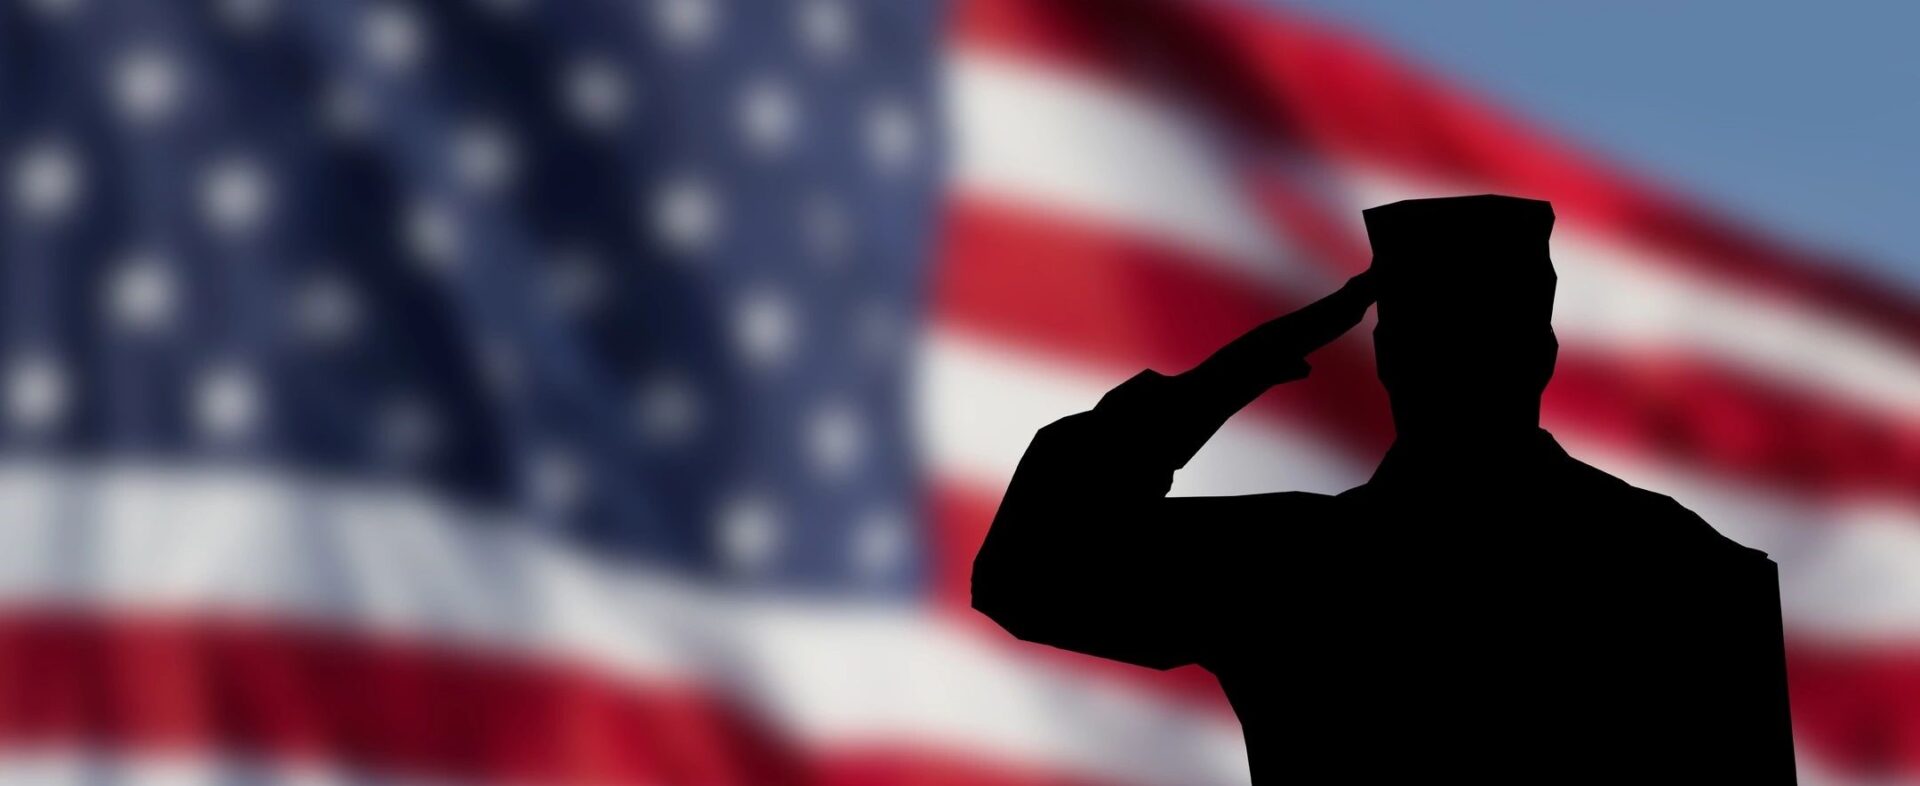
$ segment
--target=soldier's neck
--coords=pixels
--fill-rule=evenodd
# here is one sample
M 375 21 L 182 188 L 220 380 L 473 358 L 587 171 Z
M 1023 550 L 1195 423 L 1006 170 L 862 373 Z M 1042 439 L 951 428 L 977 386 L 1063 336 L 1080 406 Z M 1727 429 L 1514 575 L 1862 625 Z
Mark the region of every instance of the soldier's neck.
M 1449 430 L 1428 430 L 1399 434 L 1381 464 L 1375 479 L 1416 476 L 1433 477 L 1464 475 L 1482 475 L 1489 471 L 1517 471 L 1538 466 L 1543 454 L 1557 450 L 1551 437 L 1537 426 L 1531 425 L 1469 431 Z
M 1518 422 L 1499 426 L 1482 426 L 1474 428 L 1397 429 L 1394 445 L 1398 447 L 1404 445 L 1412 449 L 1424 449 L 1432 447 L 1455 449 L 1467 444 L 1490 445 L 1528 445 L 1537 440 L 1541 430 L 1536 422 Z

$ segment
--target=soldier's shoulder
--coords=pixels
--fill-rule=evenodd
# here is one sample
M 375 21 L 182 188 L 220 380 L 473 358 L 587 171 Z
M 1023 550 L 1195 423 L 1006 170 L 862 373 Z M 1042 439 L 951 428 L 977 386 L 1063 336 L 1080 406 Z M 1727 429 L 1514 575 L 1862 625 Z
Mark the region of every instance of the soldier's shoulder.
M 1766 559 L 1767 553 L 1744 545 L 1726 536 L 1704 518 L 1673 497 L 1657 491 L 1639 487 L 1583 462 L 1577 462 L 1586 480 L 1611 499 L 1622 524 L 1637 524 L 1649 528 L 1650 532 L 1663 538 L 1745 556 Z

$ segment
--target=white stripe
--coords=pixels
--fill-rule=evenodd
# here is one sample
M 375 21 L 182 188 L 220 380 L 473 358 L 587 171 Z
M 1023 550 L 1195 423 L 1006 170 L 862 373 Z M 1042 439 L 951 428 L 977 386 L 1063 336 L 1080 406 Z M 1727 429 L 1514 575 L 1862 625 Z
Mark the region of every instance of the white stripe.
M 920 432 L 939 475 L 983 489 L 1002 490 L 1035 431 L 1056 419 L 1091 408 L 1106 390 L 1125 380 L 1131 373 L 1080 365 L 991 343 L 950 330 L 936 333 L 924 358 L 918 380 L 922 410 Z M 1179 496 L 1235 495 L 1289 489 L 1333 494 L 1364 481 L 1372 470 L 1328 441 L 1290 430 L 1286 424 L 1266 420 L 1251 426 L 1252 415 L 1239 415 L 1224 428 L 1175 477 L 1172 493 Z
M 1285 264 L 1280 239 L 1251 211 L 1233 179 L 1237 163 L 1226 159 L 1205 125 L 1135 95 L 1081 80 L 984 57 L 957 57 L 948 61 L 948 86 L 955 172 L 965 192 L 1061 215 L 1129 226 L 1236 266 L 1239 273 L 1264 282 L 1317 274 L 1311 268 Z
M 1843 504 L 1825 504 L 1743 484 L 1710 473 L 1649 464 L 1633 457 L 1606 453 L 1582 442 L 1576 426 L 1549 423 L 1572 454 L 1643 488 L 1673 496 L 1731 538 L 1767 552 L 1780 565 L 1785 622 L 1795 634 L 1850 640 L 1894 640 L 1920 634 L 1920 513 L 1903 504 L 1851 498 Z M 936 472 L 968 482 L 989 495 L 1003 488 L 1035 430 L 1053 419 L 1089 408 L 1127 374 L 1076 366 L 1056 358 L 1024 355 L 949 333 L 936 337 L 925 364 L 929 403 L 922 427 Z M 1364 481 L 1372 468 L 1293 423 L 1242 414 L 1231 421 L 1176 479 L 1174 495 L 1228 495 L 1290 490 L 1335 492 Z
M 785 732 L 818 749 L 882 742 L 928 745 L 1002 762 L 1117 779 L 1173 784 L 1245 782 L 1244 751 L 1237 726 L 1209 709 L 1171 707 L 1111 681 L 1086 678 L 1056 664 L 1011 656 L 1017 645 L 987 641 L 976 630 L 899 605 L 867 606 L 734 596 L 580 556 L 482 512 L 400 489 L 338 484 L 261 470 L 56 465 L 0 462 L 0 605 L 44 601 L 91 604 L 107 610 L 254 612 L 279 618 L 551 656 L 648 683 L 683 679 L 745 704 Z
M 1265 279 L 1311 275 L 1276 259 L 1258 219 L 1249 214 L 1218 141 L 1195 116 L 1156 98 L 1042 65 L 976 52 L 954 56 L 951 96 L 957 151 L 955 177 L 961 191 L 1028 205 L 1219 254 L 1203 257 L 1243 275 L 1252 269 Z M 1553 248 L 1561 280 L 1554 322 L 1563 342 L 1639 351 L 1651 348 L 1685 351 L 1735 366 L 1756 376 L 1821 391 L 1907 419 L 1920 407 L 1920 355 L 1896 340 L 1838 313 L 1764 295 L 1733 280 L 1696 275 L 1650 251 L 1580 226 L 1581 216 L 1562 214 Z M 1481 187 L 1429 185 L 1378 172 L 1346 170 L 1321 190 L 1359 238 L 1361 208 L 1411 197 L 1473 193 Z

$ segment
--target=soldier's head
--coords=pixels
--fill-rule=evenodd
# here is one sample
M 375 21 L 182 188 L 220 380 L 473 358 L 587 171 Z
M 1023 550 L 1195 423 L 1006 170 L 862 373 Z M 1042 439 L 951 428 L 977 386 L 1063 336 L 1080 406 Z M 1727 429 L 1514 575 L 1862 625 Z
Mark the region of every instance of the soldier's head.
M 1548 202 L 1490 195 L 1402 201 L 1370 209 L 1364 215 L 1374 254 L 1373 268 L 1377 298 L 1376 357 L 1379 376 L 1388 392 L 1398 434 L 1469 438 L 1532 429 L 1538 424 L 1540 398 L 1553 371 L 1558 348 L 1550 320 L 1556 279 L 1547 248 L 1554 216 Z

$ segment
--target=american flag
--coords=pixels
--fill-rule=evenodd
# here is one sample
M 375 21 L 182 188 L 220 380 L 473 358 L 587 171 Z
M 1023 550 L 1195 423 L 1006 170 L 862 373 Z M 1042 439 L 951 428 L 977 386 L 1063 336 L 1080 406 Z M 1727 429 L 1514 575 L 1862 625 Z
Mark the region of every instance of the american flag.
M 1920 497 L 1920 303 L 1624 174 L 1352 37 L 1272 7 L 1221 0 L 0 0 L 0 774 L 0 783 L 1223 785 L 1247 780 L 1239 728 L 1203 671 L 1146 672 L 1012 641 L 966 609 L 967 568 L 1014 463 L 1038 426 L 1079 409 L 1142 367 L 1179 371 L 1244 329 L 1326 292 L 1367 263 L 1358 210 L 1402 198 L 1493 191 L 1554 201 L 1561 357 L 1544 418 L 1573 454 L 1679 501 L 1780 564 L 1802 782 L 1920 782 Z M 1364 330 L 1316 356 L 1314 379 L 1275 391 L 1231 423 L 1178 477 L 1175 494 L 1340 490 L 1362 481 L 1392 437 Z

